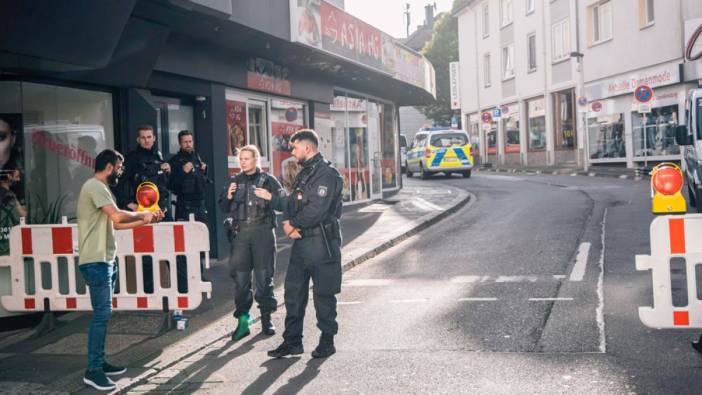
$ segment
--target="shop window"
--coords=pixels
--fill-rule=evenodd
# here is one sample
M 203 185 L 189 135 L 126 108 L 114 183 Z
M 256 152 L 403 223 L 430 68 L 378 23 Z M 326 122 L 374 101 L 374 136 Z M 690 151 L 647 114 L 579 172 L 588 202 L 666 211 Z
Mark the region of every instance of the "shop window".
M 527 117 L 528 133 L 529 137 L 528 142 L 528 151 L 541 151 L 546 149 L 546 136 L 545 113 L 545 102 L 543 98 L 539 98 L 537 99 L 529 100 L 527 103 Z
M 249 144 L 256 145 L 259 149 L 262 157 L 267 158 L 269 157 L 268 152 L 268 125 L 266 117 L 266 102 L 248 102 L 248 140 Z
M 504 136 L 504 153 L 516 153 L 520 152 L 520 143 L 519 112 L 511 112 L 502 118 L 502 125 Z
M 391 104 L 379 103 L 380 108 L 381 128 L 381 138 L 382 160 L 381 164 L 382 178 L 382 182 L 383 188 L 393 188 L 397 187 L 397 132 L 395 120 L 395 107 Z
M 487 132 L 487 154 L 497 154 L 497 128 L 495 123 L 491 123 L 491 127 Z
M 632 122 L 634 145 L 634 156 L 640 157 L 647 156 L 655 156 L 678 155 L 680 152 L 680 148 L 675 141 L 675 129 L 678 124 L 678 105 L 672 105 L 652 109 L 651 113 L 645 115 L 638 112 L 632 112 Z
M 555 145 L 556 149 L 571 150 L 575 148 L 576 134 L 574 112 L 574 95 L 572 90 L 560 92 L 554 94 L 555 131 L 556 143 Z
M 591 159 L 625 158 L 626 154 L 624 132 L 624 121 L 623 114 L 614 114 L 588 118 L 589 145 L 590 143 L 589 152 Z
M 349 159 L 349 154 L 347 148 L 347 139 L 346 126 L 347 122 L 346 103 L 346 98 L 345 94 L 336 92 L 330 110 L 332 131 L 332 155 L 328 158 L 340 172 L 343 178 L 344 186 L 342 196 L 344 201 L 350 201 L 351 197 Z
M 570 56 L 570 42 L 569 19 L 564 19 L 553 24 L 551 32 L 552 46 L 552 61 L 555 63 L 568 59 Z
M 370 199 L 370 172 L 368 152 L 368 122 L 367 101 L 363 98 L 347 96 L 347 124 L 349 156 L 350 162 L 349 162 L 351 197 L 351 201 L 358 201 Z
M 82 184 L 94 174 L 94 160 L 98 153 L 106 148 L 114 146 L 113 137 L 113 108 L 112 97 L 110 93 L 31 83 L 22 83 L 22 111 L 21 118 L 22 126 L 16 130 L 24 132 L 21 140 L 15 140 L 15 144 L 22 143 L 24 155 L 23 180 L 32 180 L 27 186 L 24 194 L 26 199 L 28 220 L 34 223 L 58 223 L 62 214 L 72 220 L 75 216 L 76 204 Z
M 297 131 L 306 127 L 306 106 L 299 102 L 277 99 L 272 99 L 271 104 L 272 154 L 271 160 L 272 172 L 281 182 L 284 188 L 290 191 L 295 177 L 298 173 L 299 169 L 296 159 L 292 155 L 292 148 L 290 145 L 290 137 Z M 325 156 L 324 148 L 325 136 L 323 128 L 317 128 L 317 131 L 320 136 L 320 148 Z

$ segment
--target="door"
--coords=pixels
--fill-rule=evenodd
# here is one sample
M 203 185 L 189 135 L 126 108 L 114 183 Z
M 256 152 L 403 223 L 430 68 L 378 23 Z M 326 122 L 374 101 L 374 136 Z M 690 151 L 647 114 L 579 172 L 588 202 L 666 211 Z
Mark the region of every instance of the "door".
M 382 199 L 382 173 L 381 162 L 382 156 L 380 141 L 381 127 L 382 127 L 381 123 L 379 107 L 377 103 L 371 101 L 369 104 L 368 121 L 368 141 L 370 160 L 371 191 L 370 196 L 371 199 Z

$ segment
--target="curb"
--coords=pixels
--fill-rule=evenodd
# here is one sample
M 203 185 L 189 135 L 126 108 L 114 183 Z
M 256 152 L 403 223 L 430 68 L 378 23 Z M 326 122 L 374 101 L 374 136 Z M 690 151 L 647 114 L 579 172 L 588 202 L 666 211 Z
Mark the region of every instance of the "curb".
M 519 173 L 523 174 L 548 175 L 577 176 L 598 177 L 609 178 L 626 179 L 638 181 L 643 180 L 649 180 L 650 176 L 646 173 L 642 176 L 623 174 L 615 174 L 599 173 L 591 171 L 587 172 L 581 170 L 565 171 L 553 170 L 555 171 L 545 170 L 531 170 L 521 169 L 499 168 L 482 168 L 477 170 L 480 172 L 507 173 L 513 173 L 511 174 Z
M 450 207 L 437 214 L 429 214 L 416 220 L 418 222 L 405 232 L 379 245 L 351 260 L 342 263 L 342 272 L 345 272 L 356 266 L 371 259 L 425 229 L 439 222 L 445 218 L 461 209 L 470 203 L 471 205 L 476 201 L 476 197 L 472 193 L 456 188 L 460 192 L 458 196 Z M 196 354 L 202 350 L 217 342 L 229 337 L 228 333 L 199 346 L 183 355 L 171 361 L 159 368 L 151 367 L 138 378 L 123 387 L 118 389 L 114 394 L 125 394 L 136 387 L 147 383 L 149 379 L 157 375 L 162 371 L 168 369 L 177 364 Z M 250 320 L 251 325 L 259 321 L 260 317 L 256 317 Z M 210 324 L 211 325 L 215 324 L 221 320 L 219 319 Z M 205 327 L 199 331 L 204 331 L 209 327 Z M 279 307 L 284 305 L 284 302 L 280 302 Z

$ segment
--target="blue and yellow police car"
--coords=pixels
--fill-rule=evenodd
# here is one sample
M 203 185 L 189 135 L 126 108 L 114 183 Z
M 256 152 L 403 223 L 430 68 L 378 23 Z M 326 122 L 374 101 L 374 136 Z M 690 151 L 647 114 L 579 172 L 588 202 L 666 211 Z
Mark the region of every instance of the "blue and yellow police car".
M 468 134 L 461 130 L 455 130 L 444 128 L 421 129 L 416 135 L 407 155 L 407 174 L 410 178 L 414 173 L 418 173 L 424 180 L 437 173 L 443 173 L 449 175 L 453 173 L 459 173 L 466 178 L 470 177 L 474 162 L 472 148 Z

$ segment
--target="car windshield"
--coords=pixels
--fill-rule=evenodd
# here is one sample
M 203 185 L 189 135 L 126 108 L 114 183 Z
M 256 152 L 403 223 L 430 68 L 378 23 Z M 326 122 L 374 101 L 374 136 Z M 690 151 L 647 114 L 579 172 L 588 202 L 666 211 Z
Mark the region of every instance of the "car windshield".
M 445 133 L 443 134 L 437 134 L 432 136 L 431 141 L 431 145 L 435 147 L 444 148 L 455 146 L 461 146 L 467 144 L 467 139 L 466 135 L 459 133 Z

